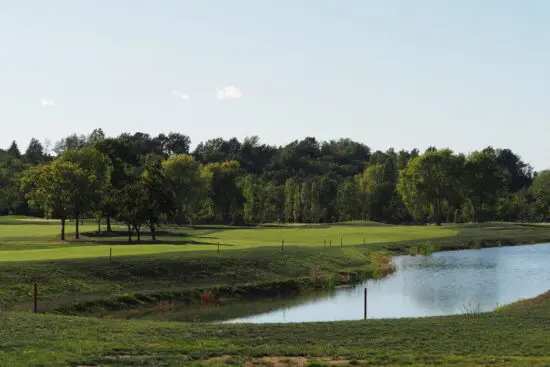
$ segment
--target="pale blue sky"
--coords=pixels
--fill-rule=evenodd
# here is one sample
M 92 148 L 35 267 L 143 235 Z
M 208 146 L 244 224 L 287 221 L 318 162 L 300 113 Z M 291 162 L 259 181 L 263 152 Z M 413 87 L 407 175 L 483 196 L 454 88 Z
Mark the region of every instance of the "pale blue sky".
M 0 0 L 0 147 L 7 147 L 14 138 L 24 149 L 31 137 L 58 139 L 70 133 L 87 133 L 99 126 L 109 135 L 138 131 L 152 133 L 175 131 L 188 134 L 195 144 L 207 138 L 258 135 L 264 143 L 281 144 L 310 135 L 322 140 L 345 137 L 364 142 L 375 149 L 439 146 L 465 152 L 491 145 L 511 148 L 538 169 L 550 168 L 550 149 L 546 148 L 550 129 L 550 1 L 542 0 L 403 0 L 353 1 L 287 0 L 192 0 L 93 0 Z M 243 93 L 240 99 L 218 100 L 216 89 L 233 85 Z M 190 96 L 189 101 L 174 95 L 173 91 Z

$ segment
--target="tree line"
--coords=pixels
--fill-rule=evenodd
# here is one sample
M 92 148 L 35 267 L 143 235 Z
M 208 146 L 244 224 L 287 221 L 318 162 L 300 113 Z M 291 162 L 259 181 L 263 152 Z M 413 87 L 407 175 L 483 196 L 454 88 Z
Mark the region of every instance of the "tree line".
M 100 128 L 87 135 L 72 134 L 55 143 L 51 153 L 36 138 L 32 140 L 23 154 L 14 141 L 7 150 L 0 150 L 0 213 L 52 217 L 62 221 L 62 239 L 66 221 L 73 218 L 79 238 L 79 222 L 84 218 L 97 218 L 99 232 L 103 223 L 110 232 L 112 219 L 127 225 L 129 240 L 140 239 L 142 228 L 147 228 L 154 239 L 160 223 L 192 224 L 201 223 L 246 224 L 279 222 L 304 223 L 324 223 L 355 220 L 369 220 L 390 223 L 406 223 L 481 222 L 493 220 L 548 220 L 550 212 L 550 171 L 536 172 L 511 150 L 489 147 L 464 155 L 446 149 L 428 148 L 424 152 L 401 150 L 373 151 L 366 145 L 347 138 L 322 142 L 310 137 L 278 147 L 261 143 L 257 137 L 250 137 L 243 140 L 215 138 L 201 143 L 191 152 L 191 138 L 179 133 L 160 134 L 154 137 L 144 133 L 122 134 L 116 137 L 107 137 Z

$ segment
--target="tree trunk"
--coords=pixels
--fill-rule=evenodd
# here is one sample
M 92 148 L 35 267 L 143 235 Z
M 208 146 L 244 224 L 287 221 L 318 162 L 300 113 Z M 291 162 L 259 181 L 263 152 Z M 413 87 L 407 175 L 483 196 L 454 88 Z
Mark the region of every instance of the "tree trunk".
M 75 235 L 75 239 L 79 239 L 80 238 L 79 231 L 80 219 L 79 221 L 79 216 L 78 213 L 75 217 L 76 226 L 75 231 L 76 229 Z
M 132 228 L 129 224 L 127 225 L 128 229 L 128 242 L 132 242 Z
M 65 226 L 66 220 L 63 216 L 63 218 L 61 218 L 61 240 L 64 241 L 65 239 Z
M 141 233 L 140 235 L 140 226 L 134 226 L 135 230 L 136 230 L 137 240 L 139 243 L 141 239 L 140 237 Z
M 112 232 L 111 224 L 111 220 L 109 215 L 106 216 L 107 227 L 106 231 L 110 233 Z
M 152 239 L 154 242 L 156 239 L 156 228 L 154 223 L 152 221 L 150 224 L 150 227 Z

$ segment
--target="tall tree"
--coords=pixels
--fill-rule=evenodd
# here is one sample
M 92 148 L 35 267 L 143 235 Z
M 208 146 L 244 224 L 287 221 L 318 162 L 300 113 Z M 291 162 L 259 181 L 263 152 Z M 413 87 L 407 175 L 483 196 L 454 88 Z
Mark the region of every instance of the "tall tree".
M 151 232 L 152 240 L 156 241 L 156 229 L 159 223 L 161 216 L 165 215 L 169 216 L 172 212 L 175 206 L 175 201 L 174 194 L 166 177 L 162 169 L 161 160 L 153 156 L 149 156 L 146 160 L 144 171 L 140 179 L 144 188 L 145 196 L 145 211 L 148 225 Z
M 475 220 L 480 221 L 485 221 L 492 218 L 496 213 L 496 208 L 497 200 L 500 195 L 504 194 L 505 182 L 502 172 L 498 164 L 497 157 L 495 150 L 490 147 L 481 151 L 477 151 L 472 153 L 467 157 L 465 165 L 463 185 L 464 191 L 467 199 L 471 204 L 474 211 Z
M 320 198 L 319 185 L 317 181 L 318 180 L 314 180 L 311 185 L 311 189 L 310 210 L 310 216 L 311 220 L 313 223 L 317 223 L 320 221 L 321 215 L 321 209 Z
M 197 162 L 193 156 L 185 154 L 178 154 L 170 157 L 162 163 L 163 172 L 171 189 L 175 195 L 176 219 L 178 224 L 191 221 L 195 215 L 199 210 L 200 203 L 208 193 L 208 187 L 210 183 L 211 177 L 205 175 L 205 171 L 201 170 L 201 164 Z
M 76 150 L 84 148 L 87 144 L 87 139 L 85 135 L 72 134 L 62 139 L 56 143 L 53 150 L 58 155 L 64 152 L 72 150 Z
M 247 223 L 259 223 L 262 219 L 262 215 L 263 197 L 262 188 L 260 184 L 257 176 L 249 174 L 244 177 L 241 181 L 240 185 L 243 195 L 245 201 L 243 209 L 244 221 Z
M 35 165 L 44 162 L 46 157 L 44 149 L 41 143 L 36 139 L 32 138 L 26 150 L 24 155 L 24 159 L 28 162 Z
M 536 211 L 540 219 L 547 222 L 550 218 L 550 170 L 545 170 L 538 173 L 533 182 L 532 189 L 532 193 L 535 201 L 535 205 Z
M 86 174 L 75 163 L 60 160 L 56 160 L 48 164 L 33 167 L 27 171 L 22 179 L 22 189 L 26 194 L 27 198 L 41 205 L 55 217 L 61 219 L 61 240 L 65 240 L 65 228 L 66 220 L 72 212 L 75 195 L 75 185 L 83 181 L 82 177 Z
M 112 169 L 108 158 L 96 149 L 92 148 L 84 148 L 77 150 L 69 150 L 60 155 L 56 160 L 70 162 L 76 165 L 82 170 L 82 174 L 78 176 L 79 181 L 73 182 L 74 189 L 73 194 L 72 215 L 75 220 L 75 238 L 79 240 L 80 236 L 79 225 L 80 219 L 94 208 L 96 213 L 100 211 L 102 201 L 108 191 L 111 180 L 111 173 Z
M 285 219 L 288 223 L 294 221 L 295 207 L 295 200 L 296 182 L 292 179 L 288 179 L 285 183 L 284 190 L 284 194 L 285 200 L 284 209 Z
M 339 216 L 339 221 L 347 221 L 355 219 L 359 219 L 361 215 L 361 208 L 358 204 L 358 196 L 357 187 L 355 182 L 353 178 L 349 178 L 339 184 L 336 202 L 338 212 Z
M 213 213 L 214 217 L 226 224 L 238 224 L 242 222 L 244 198 L 241 190 L 238 184 L 238 179 L 241 173 L 240 164 L 235 161 L 228 161 L 221 163 L 210 163 L 205 166 L 205 169 L 210 172 L 212 179 L 210 189 L 211 195 L 210 195 L 213 208 Z
M 300 200 L 302 204 L 302 218 L 303 222 L 308 223 L 310 223 L 312 218 L 311 217 L 311 182 L 305 181 L 302 184 L 301 191 L 301 195 Z
M 448 149 L 437 150 L 433 149 L 429 149 L 422 155 L 416 158 L 412 159 L 401 173 L 398 184 L 398 190 L 402 197 L 405 204 L 415 219 L 425 220 L 430 217 L 440 226 L 445 216 L 444 210 L 445 206 L 445 202 L 449 203 L 456 202 L 460 194 L 460 179 L 463 165 L 462 157 L 454 155 L 452 151 Z
M 7 151 L 8 154 L 14 158 L 19 159 L 21 158 L 21 154 L 17 144 L 16 141 L 13 141 Z

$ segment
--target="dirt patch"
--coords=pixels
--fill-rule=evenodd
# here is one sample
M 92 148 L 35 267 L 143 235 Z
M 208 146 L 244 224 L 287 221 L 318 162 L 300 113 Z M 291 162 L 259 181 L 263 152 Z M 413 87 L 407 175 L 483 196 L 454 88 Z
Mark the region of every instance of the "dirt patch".
M 334 359 L 329 357 L 319 358 L 293 357 L 286 356 L 269 356 L 271 357 L 251 358 L 247 358 L 243 366 L 250 367 L 266 366 L 273 367 L 302 367 L 307 365 L 312 362 L 321 362 L 328 365 L 335 366 L 349 366 L 353 365 L 350 360 Z M 233 356 L 227 355 L 218 357 L 214 357 L 204 361 L 207 363 L 229 363 Z

